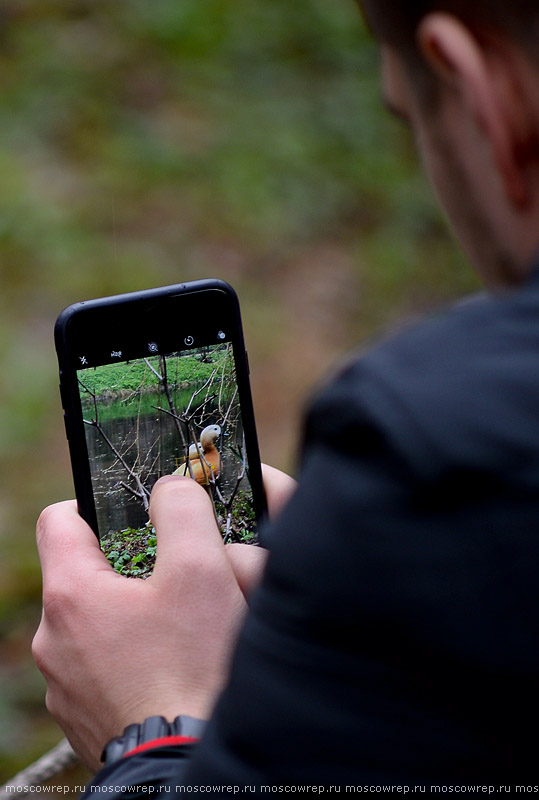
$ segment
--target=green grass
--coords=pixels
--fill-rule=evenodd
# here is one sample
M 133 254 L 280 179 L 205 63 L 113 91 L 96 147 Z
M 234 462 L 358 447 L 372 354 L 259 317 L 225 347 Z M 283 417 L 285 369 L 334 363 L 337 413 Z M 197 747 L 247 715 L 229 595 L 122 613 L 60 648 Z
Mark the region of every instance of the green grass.
M 80 378 L 83 384 L 97 395 L 150 389 L 159 386 L 160 380 L 144 360 L 138 360 L 128 363 L 104 365 L 90 369 L 81 371 Z M 207 380 L 216 369 L 221 371 L 228 352 L 223 349 L 212 353 L 211 357 L 203 361 L 195 355 L 191 356 L 173 357 L 167 358 L 167 373 L 169 382 L 172 387 L 186 385 L 191 383 L 198 384 Z M 154 357 L 147 360 L 155 370 L 160 371 L 159 359 Z

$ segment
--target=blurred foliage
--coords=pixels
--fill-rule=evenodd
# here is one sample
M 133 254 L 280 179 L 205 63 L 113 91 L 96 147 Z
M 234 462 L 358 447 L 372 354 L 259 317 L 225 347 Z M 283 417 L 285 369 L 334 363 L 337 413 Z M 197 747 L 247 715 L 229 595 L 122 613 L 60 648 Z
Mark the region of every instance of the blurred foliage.
M 3 0 L 0 12 L 0 359 L 0 635 L 0 768 L 4 779 L 61 737 L 44 709 L 44 685 L 29 656 L 29 643 L 39 618 L 40 573 L 34 546 L 34 521 L 42 505 L 72 494 L 59 406 L 52 332 L 55 317 L 64 305 L 89 297 L 204 277 L 221 277 L 237 287 L 243 307 L 263 457 L 282 468 L 292 464 L 297 420 L 305 395 L 339 353 L 413 314 L 422 312 L 475 287 L 420 176 L 408 133 L 382 110 L 379 97 L 376 48 L 364 31 L 353 0 L 153 0 Z

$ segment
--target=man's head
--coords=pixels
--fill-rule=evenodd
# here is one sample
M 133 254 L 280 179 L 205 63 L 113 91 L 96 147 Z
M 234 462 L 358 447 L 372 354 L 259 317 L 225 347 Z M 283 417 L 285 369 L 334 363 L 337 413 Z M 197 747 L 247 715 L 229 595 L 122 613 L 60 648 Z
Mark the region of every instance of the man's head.
M 486 283 L 505 285 L 521 280 L 535 251 L 539 248 L 539 3 L 535 0 L 359 0 L 369 25 L 381 43 L 384 94 L 388 105 L 412 125 L 426 169 L 461 241 Z
M 539 59 L 539 54 L 537 45 L 539 34 L 539 3 L 535 0 L 358 0 L 368 22 L 377 38 L 395 48 L 405 56 L 414 59 L 414 54 L 419 67 L 421 60 L 418 56 L 416 34 L 420 21 L 430 13 L 439 12 L 450 14 L 458 19 L 478 36 L 502 34 L 512 39 L 529 52 L 530 57 Z

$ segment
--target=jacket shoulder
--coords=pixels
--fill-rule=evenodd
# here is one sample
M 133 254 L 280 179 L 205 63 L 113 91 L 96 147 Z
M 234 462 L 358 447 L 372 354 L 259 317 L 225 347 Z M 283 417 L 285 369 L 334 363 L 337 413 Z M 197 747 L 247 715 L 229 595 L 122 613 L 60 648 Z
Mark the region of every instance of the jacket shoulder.
M 431 476 L 448 466 L 502 468 L 509 456 L 518 459 L 529 458 L 530 451 L 539 452 L 539 291 L 522 291 L 497 298 L 482 296 L 474 301 L 457 305 L 444 314 L 415 326 L 380 344 L 364 355 L 354 357 L 320 393 L 313 405 L 306 424 L 305 442 L 326 441 L 338 448 L 389 447 L 406 465 Z

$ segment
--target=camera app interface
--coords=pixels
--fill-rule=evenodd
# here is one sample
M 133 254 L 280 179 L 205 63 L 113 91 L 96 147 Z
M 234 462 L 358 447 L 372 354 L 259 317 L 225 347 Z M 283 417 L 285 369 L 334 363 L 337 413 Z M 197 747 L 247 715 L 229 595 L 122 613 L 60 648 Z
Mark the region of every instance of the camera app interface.
M 126 575 L 145 578 L 151 573 L 156 553 L 156 535 L 148 513 L 151 488 L 159 477 L 172 474 L 186 476 L 203 486 L 212 500 L 224 542 L 256 542 L 256 526 L 231 342 L 219 341 L 215 344 L 161 355 L 155 343 L 147 343 L 148 356 L 124 361 L 121 352 L 111 352 L 111 363 L 93 366 L 84 363 L 84 355 L 77 373 L 101 546 L 115 570 Z

